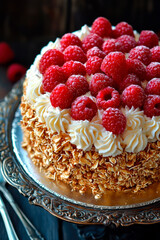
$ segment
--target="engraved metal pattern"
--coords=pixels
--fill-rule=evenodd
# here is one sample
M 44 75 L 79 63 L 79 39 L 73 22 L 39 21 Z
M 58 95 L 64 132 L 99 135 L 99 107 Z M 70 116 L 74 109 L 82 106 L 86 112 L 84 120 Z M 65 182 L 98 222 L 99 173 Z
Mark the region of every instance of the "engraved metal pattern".
M 4 176 L 8 182 L 10 184 L 18 189 L 20 193 L 27 197 L 30 203 L 41 206 L 52 214 L 64 220 L 76 223 L 85 224 L 103 224 L 108 225 L 113 224 L 117 226 L 121 225 L 126 226 L 136 223 L 155 223 L 160 222 L 160 202 L 158 201 L 154 202 L 151 204 L 138 207 L 125 209 L 121 208 L 113 209 L 106 209 L 94 207 L 90 207 L 71 202 L 64 198 L 63 199 L 59 197 L 53 193 L 48 191 L 39 185 L 35 182 L 28 176 L 24 170 L 16 160 L 16 156 L 13 150 L 12 143 L 10 137 L 10 131 L 11 125 L 14 115 L 16 109 L 19 104 L 22 91 L 23 80 L 17 84 L 15 86 L 9 94 L 0 104 L 0 158 L 2 162 L 2 171 Z

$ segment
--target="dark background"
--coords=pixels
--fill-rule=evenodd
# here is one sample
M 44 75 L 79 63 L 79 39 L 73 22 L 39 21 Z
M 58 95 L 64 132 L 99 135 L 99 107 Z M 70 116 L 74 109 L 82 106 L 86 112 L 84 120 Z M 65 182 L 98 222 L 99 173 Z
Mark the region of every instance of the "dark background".
M 143 29 L 151 29 L 160 34 L 160 0 L 83 0 L 13 0 L 0 0 L 0 41 L 8 41 L 16 52 L 16 59 L 28 67 L 33 62 L 35 55 L 39 53 L 40 49 L 51 40 L 55 41 L 56 36 L 60 37 L 65 33 L 74 31 L 80 29 L 82 25 L 86 24 L 91 25 L 95 18 L 99 16 L 103 16 L 107 18 L 111 21 L 112 25 L 116 25 L 119 21 L 126 21 L 133 26 L 133 28 L 139 31 Z
M 61 37 L 64 33 L 74 31 L 80 29 L 82 25 L 86 24 L 90 26 L 96 17 L 103 16 L 107 18 L 111 21 L 112 25 L 116 25 L 119 21 L 126 21 L 134 27 L 139 32 L 144 29 L 153 30 L 160 36 L 160 0 L 83 0 L 6 0 L 4 1 L 0 0 L 0 42 L 4 41 L 10 44 L 15 53 L 15 57 L 13 62 L 17 62 L 22 64 L 28 68 L 32 63 L 35 57 L 40 51 L 43 46 L 47 44 L 50 40 L 54 41 L 57 37 Z M 85 236 L 89 237 L 85 239 L 98 239 L 98 237 L 92 238 L 90 233 L 94 230 L 101 232 L 105 232 L 102 239 L 113 240 L 136 240 L 151 239 L 156 240 L 160 239 L 160 224 L 148 225 L 136 225 L 129 227 L 123 227 L 115 228 L 107 227 L 106 230 L 98 227 L 77 227 L 76 225 L 59 220 L 41 208 L 29 204 L 27 199 L 18 193 L 18 191 L 10 186 L 8 187 L 21 208 L 47 240 L 78 240 L 78 232 L 84 233 Z M 6 77 L 6 72 L 9 64 L 0 67 L 0 98 L 3 98 L 13 86 Z M 21 224 L 8 203 L 7 208 L 9 212 L 15 228 L 20 240 L 27 240 L 28 238 Z M 0 240 L 7 240 L 7 236 L 5 230 L 1 217 L 0 218 Z

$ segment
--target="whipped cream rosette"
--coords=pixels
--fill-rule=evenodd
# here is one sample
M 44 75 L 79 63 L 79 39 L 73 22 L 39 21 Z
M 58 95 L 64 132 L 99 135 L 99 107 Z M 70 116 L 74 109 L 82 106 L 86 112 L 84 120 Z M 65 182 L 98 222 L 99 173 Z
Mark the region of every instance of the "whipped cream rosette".
M 65 133 L 68 128 L 68 126 L 70 122 L 70 110 L 66 109 L 61 110 L 59 107 L 54 108 L 51 106 L 50 106 L 45 113 L 45 119 L 48 130 L 49 129 L 54 133 L 58 132 L 56 133 L 61 134 L 59 133 L 63 132 Z
M 148 143 L 144 128 L 145 121 L 144 117 L 144 113 L 138 109 L 134 109 L 134 107 L 133 107 L 130 109 L 126 106 L 122 111 L 126 117 L 127 119 L 127 123 L 126 128 L 123 134 L 123 142 L 126 147 L 125 146 L 125 151 L 127 152 L 131 152 L 136 153 L 145 149 Z
M 93 122 L 89 122 L 88 120 L 82 121 L 83 120 L 78 121 L 74 121 L 72 120 L 70 125 L 69 126 L 68 131 L 69 135 L 71 138 L 71 143 L 75 144 L 76 145 L 78 149 L 84 149 L 82 150 L 87 151 L 91 150 L 92 146 L 95 142 L 99 134 L 100 128 L 101 130 L 101 125 L 98 124 Z
M 41 122 L 45 122 L 45 113 L 46 113 L 48 109 L 51 105 L 49 98 L 49 95 L 51 94 L 47 93 L 42 95 L 41 94 L 38 98 L 37 96 L 35 106 L 37 116 L 38 116 Z
M 150 118 L 145 117 L 145 127 L 146 135 L 147 137 L 149 142 L 154 142 L 158 140 L 159 142 L 160 140 L 160 116 L 152 116 L 154 117 Z
M 36 102 L 37 97 L 41 95 L 40 89 L 42 81 L 42 77 L 40 73 L 37 74 L 37 71 L 38 70 L 36 70 L 34 65 L 33 64 L 30 70 L 31 71 L 27 71 L 27 75 L 28 83 L 26 90 L 26 96 L 29 102 L 33 104 Z M 33 75 L 33 73 L 35 73 L 36 71 L 36 74 Z
M 111 132 L 107 131 L 103 128 L 102 128 L 94 144 L 96 149 L 98 152 L 100 154 L 105 157 L 112 156 L 114 157 L 122 153 L 123 151 L 123 149 L 121 145 L 121 141 L 120 137 L 118 137 Z

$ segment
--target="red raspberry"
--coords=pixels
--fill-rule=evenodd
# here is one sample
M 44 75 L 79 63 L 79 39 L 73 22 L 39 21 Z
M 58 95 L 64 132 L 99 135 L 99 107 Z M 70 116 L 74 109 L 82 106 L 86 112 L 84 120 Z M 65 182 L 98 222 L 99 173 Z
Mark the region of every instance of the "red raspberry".
M 152 31 L 146 30 L 142 30 L 144 31 L 141 31 L 139 38 L 138 44 L 140 45 L 144 45 L 150 48 L 154 47 L 154 46 L 158 45 L 158 40 L 159 42 L 158 36 Z
M 107 54 L 111 52 L 118 51 L 121 45 L 121 43 L 119 43 L 115 40 L 117 39 L 108 39 L 103 43 L 102 47 L 103 51 Z
M 141 86 L 141 82 L 138 77 L 134 74 L 128 74 L 123 80 L 120 84 L 119 89 L 121 93 L 125 88 L 126 88 L 131 85 L 132 85 L 132 84 Z
M 156 46 L 151 49 L 152 57 L 152 62 L 160 62 L 160 46 Z
M 124 89 L 124 90 L 122 94 L 122 100 L 124 104 L 131 108 L 133 106 L 135 108 L 142 107 L 145 99 L 145 95 L 144 91 L 140 86 L 136 85 L 131 85 Z
M 97 73 L 93 75 L 91 80 L 90 83 L 90 90 L 92 95 L 96 97 L 99 91 L 109 86 L 113 87 L 114 85 L 113 79 L 106 75 L 102 73 Z
M 64 57 L 63 53 L 56 49 L 49 49 L 51 50 L 47 50 L 42 56 L 39 63 L 39 71 L 43 74 L 45 73 L 46 69 L 52 65 L 55 65 L 62 66 L 64 62 Z
M 137 59 L 139 60 L 146 65 L 147 65 L 151 62 L 151 58 L 152 56 L 151 52 L 149 48 L 145 46 L 138 46 L 132 49 L 131 50 L 129 53 L 129 58 L 133 59 Z
M 87 51 L 87 58 L 89 58 L 95 56 L 99 57 L 100 58 L 104 58 L 106 56 L 105 52 L 104 52 L 97 47 L 96 46 L 92 48 Z
M 70 45 L 76 45 L 80 47 L 82 46 L 82 44 L 81 40 L 78 38 L 79 37 L 71 33 L 68 33 L 64 35 L 63 36 L 60 41 L 61 46 L 61 50 L 63 51 Z
M 130 25 L 126 22 L 121 22 L 117 24 L 114 31 L 114 34 L 116 38 L 119 37 L 123 35 L 127 35 L 134 36 L 133 29 L 131 25 Z
M 111 52 L 104 58 L 101 66 L 101 70 L 113 78 L 113 79 L 117 84 L 120 83 L 125 76 L 126 74 L 126 62 L 125 55 L 123 53 L 119 52 Z
M 136 59 L 134 59 L 128 58 L 126 61 L 127 65 L 128 73 L 133 73 L 137 75 L 141 81 L 145 80 L 146 76 L 146 67 L 140 60 Z
M 123 35 L 121 36 L 116 40 L 118 41 L 116 41 L 119 46 L 119 49 L 118 50 L 124 53 L 128 53 L 132 48 L 136 47 L 137 44 L 134 38 L 134 37 L 127 35 Z
M 147 94 L 156 95 L 160 95 L 160 78 L 153 78 L 153 79 L 149 81 L 145 89 L 145 91 Z
M 103 59 L 96 56 L 92 57 L 91 57 L 87 60 L 86 65 L 86 70 L 89 75 L 94 74 L 100 72 L 101 72 L 101 68 L 100 70 L 101 64 Z
M 108 19 L 107 19 L 103 17 L 97 17 L 99 18 L 95 19 L 94 23 L 93 21 L 91 32 L 94 33 L 95 33 L 103 38 L 103 37 L 107 37 L 111 36 L 112 32 L 112 28 L 111 24 Z
M 79 48 L 81 47 L 74 45 L 76 46 L 69 46 L 65 49 L 63 53 L 64 53 L 64 57 L 65 61 L 71 61 L 69 60 L 78 61 L 84 63 L 85 63 L 87 58 L 86 57 L 85 53 L 83 52 L 82 48 Z
M 43 90 L 47 92 L 51 92 L 55 87 L 57 85 L 60 83 L 65 83 L 66 79 L 66 77 L 61 67 L 60 67 L 56 65 L 53 65 L 49 67 L 46 71 L 44 75 L 44 77 L 42 81 L 43 86 Z
M 121 111 L 117 108 L 114 108 L 110 107 L 106 109 L 103 114 L 102 119 L 102 124 L 106 130 L 111 132 L 116 135 L 122 134 L 124 131 L 126 127 L 126 118 Z
M 74 102 L 72 103 L 71 110 L 71 117 L 76 120 L 86 120 L 91 121 L 94 116 L 95 116 L 97 112 L 97 108 L 96 103 L 92 101 L 89 97 L 85 96 L 81 96 L 77 98 L 76 98 Z
M 27 69 L 23 66 L 21 64 L 13 63 L 15 64 L 11 64 L 7 70 L 7 76 L 10 81 L 10 82 L 14 83 L 21 79 L 25 74 Z
M 85 53 L 86 52 L 91 48 L 95 47 L 96 46 L 101 49 L 103 43 L 103 39 L 99 36 L 97 34 L 91 33 L 85 37 L 82 42 L 82 47 Z
M 66 62 L 65 62 L 62 68 L 66 75 L 68 77 L 72 75 L 78 74 L 82 75 L 86 75 L 86 71 L 85 66 L 80 62 L 71 60 Z
M 103 108 L 104 110 L 108 108 L 109 107 L 118 108 L 120 105 L 121 100 L 118 91 L 111 87 L 107 87 L 105 88 L 100 91 L 99 92 L 96 98 L 97 100 L 97 105 L 99 108 Z
M 52 91 L 50 97 L 50 101 L 53 107 L 60 107 L 62 109 L 70 108 L 73 100 L 73 96 L 72 93 L 65 84 L 58 84 Z
M 147 117 L 151 117 L 152 118 L 154 116 L 160 116 L 160 96 L 158 95 L 148 95 L 145 100 L 143 110 L 144 108 L 144 113 Z
M 66 84 L 70 90 L 71 90 L 74 97 L 75 98 L 80 96 L 84 94 L 89 91 L 89 85 L 85 77 L 80 75 L 73 75 L 69 77 L 66 83 Z
M 156 77 L 159 78 L 160 78 L 160 63 L 156 62 L 151 62 L 146 68 L 147 75 L 147 79 L 149 80 Z
M 11 61 L 14 57 L 14 53 L 10 46 L 5 42 L 0 42 L 0 64 L 5 64 Z

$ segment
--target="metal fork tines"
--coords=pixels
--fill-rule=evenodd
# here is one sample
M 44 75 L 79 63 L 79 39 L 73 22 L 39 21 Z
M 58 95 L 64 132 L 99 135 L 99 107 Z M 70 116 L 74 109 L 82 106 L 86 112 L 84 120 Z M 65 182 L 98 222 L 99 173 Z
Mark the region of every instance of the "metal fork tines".
M 4 223 L 6 228 L 6 230 L 9 240 L 18 240 L 18 238 L 15 231 L 10 218 L 4 203 L 0 195 L 0 212 Z
M 1 163 L 0 166 L 0 190 L 3 194 L 4 196 L 10 204 L 21 221 L 30 239 L 35 240 L 44 240 L 44 239 L 38 231 L 29 220 L 22 211 L 14 200 L 11 194 L 7 189 L 5 186 L 6 181 L 5 180 L 2 174 L 1 167 L 2 169 Z

